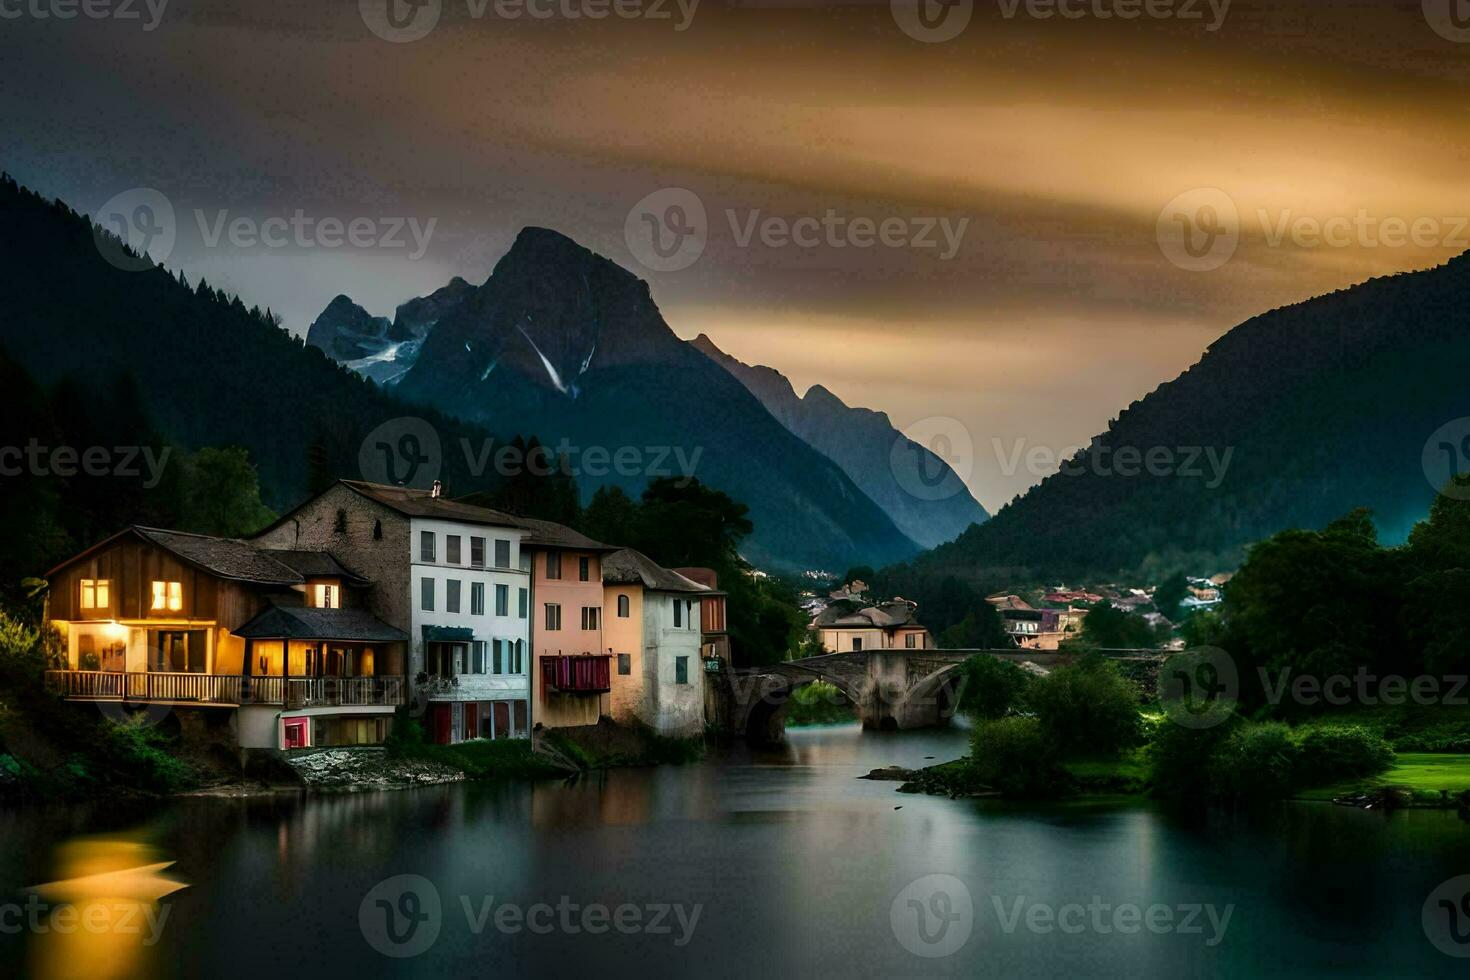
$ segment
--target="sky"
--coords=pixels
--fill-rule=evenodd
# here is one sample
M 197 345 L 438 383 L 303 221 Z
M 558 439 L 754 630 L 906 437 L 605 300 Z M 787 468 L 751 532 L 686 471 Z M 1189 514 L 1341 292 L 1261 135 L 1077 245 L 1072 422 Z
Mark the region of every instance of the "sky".
M 523 225 L 554 227 L 646 278 L 669 325 L 686 339 L 705 332 L 726 352 L 873 409 L 946 454 L 992 512 L 1055 469 L 1054 458 L 1103 431 L 1119 411 L 1190 366 L 1217 337 L 1253 315 L 1378 276 L 1435 265 L 1470 248 L 1470 3 L 1458 0 L 979 0 L 824 3 L 784 0 L 420 0 L 417 7 L 391 0 L 87 0 L 0 0 L 0 165 L 23 183 L 90 214 L 131 213 L 145 191 L 160 194 L 170 212 L 165 263 L 276 311 L 298 333 L 340 292 L 379 315 L 458 276 L 481 283 Z

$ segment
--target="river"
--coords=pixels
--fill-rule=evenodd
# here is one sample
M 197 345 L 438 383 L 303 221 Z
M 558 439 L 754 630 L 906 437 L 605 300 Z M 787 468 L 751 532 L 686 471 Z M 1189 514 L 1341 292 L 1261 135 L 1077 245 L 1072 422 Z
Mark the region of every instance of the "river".
M 1421 923 L 1421 909 L 1437 884 L 1470 871 L 1470 826 L 1446 811 L 1375 813 L 1324 805 L 1292 804 L 1256 818 L 1181 819 L 1133 801 L 1032 807 L 897 794 L 895 784 L 856 779 L 876 766 L 934 764 L 965 752 L 963 731 L 875 734 L 841 726 L 790 731 L 785 745 L 769 750 L 730 748 L 690 766 L 615 771 L 571 785 L 457 785 L 394 793 L 254 799 L 186 798 L 136 811 L 114 806 L 0 812 L 0 977 L 123 977 L 632 976 L 1464 976 L 1467 963 L 1435 948 Z

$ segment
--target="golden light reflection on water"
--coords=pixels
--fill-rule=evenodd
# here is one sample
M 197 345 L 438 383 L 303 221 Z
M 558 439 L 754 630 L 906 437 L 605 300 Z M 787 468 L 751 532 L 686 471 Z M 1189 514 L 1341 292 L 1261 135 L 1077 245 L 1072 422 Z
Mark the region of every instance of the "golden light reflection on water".
M 31 976 L 41 978 L 85 977 L 95 980 L 149 975 L 148 961 L 166 926 L 171 907 L 161 899 L 189 886 L 164 872 L 173 865 L 157 848 L 137 835 L 77 838 L 59 845 L 55 858 L 59 879 L 27 889 L 26 928 L 33 932 L 29 965 Z

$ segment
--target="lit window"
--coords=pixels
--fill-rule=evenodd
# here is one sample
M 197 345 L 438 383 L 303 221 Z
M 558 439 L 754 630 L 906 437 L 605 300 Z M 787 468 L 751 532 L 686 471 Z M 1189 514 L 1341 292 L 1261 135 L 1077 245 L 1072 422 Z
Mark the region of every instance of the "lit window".
M 166 581 L 152 581 L 152 601 L 151 610 L 156 611 L 180 611 L 182 607 L 182 588 L 180 582 Z
M 319 608 L 325 608 L 336 609 L 341 607 L 341 596 L 339 587 L 334 584 L 318 584 L 314 586 L 315 592 L 315 605 Z
M 85 609 L 106 609 L 110 607 L 110 580 L 104 580 L 82 579 L 81 584 L 81 606 Z

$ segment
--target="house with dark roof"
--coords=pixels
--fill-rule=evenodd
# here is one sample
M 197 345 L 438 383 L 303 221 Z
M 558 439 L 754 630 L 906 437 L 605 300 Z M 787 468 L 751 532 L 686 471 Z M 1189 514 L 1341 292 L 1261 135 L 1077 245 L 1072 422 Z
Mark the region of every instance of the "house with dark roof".
M 372 582 L 331 552 L 273 551 L 245 541 L 133 525 L 51 569 L 47 617 L 62 638 L 67 668 L 47 672 L 47 684 L 66 698 L 97 702 L 120 717 L 135 706 L 188 712 L 200 723 L 225 730 L 245 750 L 380 743 L 387 735 L 394 709 L 405 701 L 405 633 L 375 616 L 365 599 Z
M 602 564 L 602 582 L 608 614 L 603 638 L 616 662 L 616 672 L 611 678 L 610 700 L 612 717 L 617 721 L 641 723 L 664 735 L 682 738 L 701 734 L 705 722 L 702 650 L 702 602 L 717 595 L 714 590 L 676 571 L 664 568 L 634 549 L 622 549 L 606 555 Z
M 253 540 L 255 544 L 284 554 L 337 555 L 370 579 L 369 606 L 386 622 L 408 635 L 407 671 L 416 701 L 423 703 L 426 731 L 435 742 L 527 737 L 532 724 L 531 686 L 532 552 L 527 543 L 536 535 L 551 536 L 557 531 L 504 512 L 443 496 L 438 487 L 427 490 L 343 480 L 281 517 Z
M 865 605 L 854 601 L 835 602 L 827 606 L 816 616 L 811 625 L 820 635 L 824 649 L 832 653 L 879 649 L 925 649 L 933 646 L 928 630 L 917 621 L 917 603 L 898 598 L 891 601 L 875 605 Z

